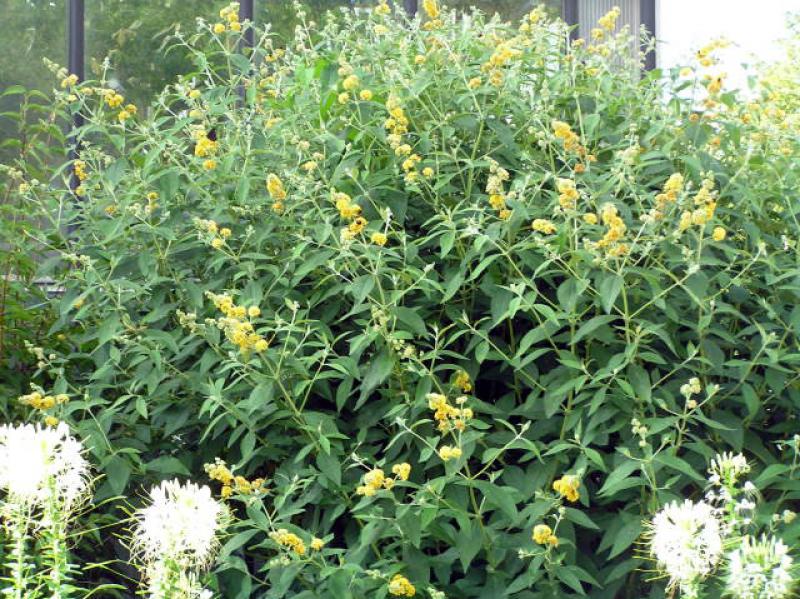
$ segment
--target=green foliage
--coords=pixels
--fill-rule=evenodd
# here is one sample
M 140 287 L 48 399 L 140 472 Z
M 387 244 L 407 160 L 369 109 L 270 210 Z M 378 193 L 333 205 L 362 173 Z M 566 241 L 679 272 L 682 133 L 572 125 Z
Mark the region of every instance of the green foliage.
M 10 157 L 9 162 L 0 166 L 0 298 L 0 391 L 6 396 L 16 396 L 27 388 L 30 373 L 35 369 L 36 358 L 25 347 L 26 342 L 36 344 L 45 333 L 51 318 L 47 304 L 46 288 L 37 283 L 35 274 L 38 262 L 44 258 L 45 248 L 33 241 L 29 231 L 39 226 L 27 201 L 26 188 L 46 186 L 52 166 L 63 160 L 59 147 L 63 140 L 63 134 L 56 124 L 50 98 L 34 90 L 28 91 L 16 85 L 4 90 L 0 96 L 2 100 L 13 99 L 17 106 L 17 110 L 4 112 L 0 117 L 0 124 L 14 129 L 14 134 L 4 139 L 0 145 L 0 152 Z M 3 415 L 6 420 L 14 420 L 15 405 L 3 405 Z
M 238 34 L 201 22 L 200 35 L 179 41 L 197 68 L 164 92 L 147 116 L 138 116 L 100 80 L 58 94 L 62 107 L 84 112 L 81 205 L 76 211 L 69 194 L 29 193 L 53 219 L 51 233 L 77 227 L 59 246 L 71 265 L 52 334 L 70 333 L 41 371 L 73 399 L 49 412 L 72 422 L 107 477 L 98 496 L 137 492 L 141 485 L 173 474 L 204 480 L 204 466 L 219 458 L 230 464 L 207 469 L 240 517 L 215 574 L 223 597 L 385 597 L 409 581 L 423 597 L 663 597 L 663 583 L 650 584 L 648 557 L 635 549 L 646 521 L 663 503 L 703 491 L 705 462 L 717 451 L 745 451 L 764 499 L 759 519 L 796 502 L 800 488 L 783 442 L 793 435 L 800 398 L 797 131 L 780 128 L 768 103 L 743 104 L 735 92 L 706 90 L 700 77 L 639 73 L 627 57 L 631 43 L 625 34 L 565 49 L 566 27 L 537 13 L 518 28 L 474 14 L 464 23 L 449 12 L 421 23 L 375 12 L 328 19 L 316 30 L 306 23 L 287 46 L 258 30 L 253 56 L 238 53 Z M 540 523 L 552 530 L 540 546 L 530 536 Z M 392 466 L 410 464 L 408 481 Z M 783 536 L 790 542 L 798 536 L 796 523 Z M 311 550 L 313 536 L 325 541 L 324 549 Z

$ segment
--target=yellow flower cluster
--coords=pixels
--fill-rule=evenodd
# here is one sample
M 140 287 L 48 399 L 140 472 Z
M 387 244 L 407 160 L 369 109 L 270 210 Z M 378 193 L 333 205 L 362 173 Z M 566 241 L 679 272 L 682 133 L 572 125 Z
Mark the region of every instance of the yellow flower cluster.
M 531 227 L 533 231 L 548 235 L 556 232 L 557 228 L 555 224 L 549 220 L 545 219 L 537 218 L 532 223 Z
M 236 476 L 232 473 L 223 460 L 216 458 L 214 464 L 204 464 L 204 470 L 211 479 L 222 483 L 221 494 L 222 498 L 226 499 L 232 496 L 234 492 L 244 495 L 256 494 L 263 491 L 265 487 L 265 483 L 264 479 L 260 478 L 249 480 L 242 476 Z
M 719 242 L 725 240 L 727 233 L 725 229 L 720 226 L 713 228 L 712 235 L 713 240 Z
M 307 550 L 305 544 L 301 538 L 285 529 L 280 529 L 269 534 L 271 539 L 280 545 L 287 548 L 297 555 L 302 556 L 306 554 Z
M 696 58 L 703 67 L 708 67 L 713 65 L 717 61 L 713 54 L 716 50 L 727 47 L 729 43 L 721 38 L 716 40 L 713 40 L 698 50 L 696 54 Z
M 217 326 L 224 331 L 227 339 L 239 347 L 240 352 L 246 353 L 252 350 L 262 352 L 268 350 L 269 344 L 265 338 L 254 331 L 254 327 L 250 319 L 259 317 L 261 313 L 260 307 L 255 306 L 245 307 L 236 305 L 228 294 L 218 295 L 207 291 L 207 295 L 215 305 L 226 316 L 217 320 Z
M 563 210 L 574 210 L 579 196 L 575 183 L 572 179 L 558 178 L 556 184 L 559 195 L 559 203 Z
M 602 248 L 606 249 L 609 255 L 618 257 L 625 255 L 628 251 L 628 245 L 620 242 L 626 232 L 627 228 L 623 220 L 619 215 L 617 207 L 610 203 L 605 203 L 601 210 L 601 218 L 602 222 L 607 228 L 606 232 L 601 240 L 596 244 L 598 248 Z
M 45 411 L 51 409 L 56 406 L 63 404 L 69 401 L 69 396 L 65 394 L 48 395 L 44 394 L 39 391 L 34 391 L 28 394 L 20 396 L 18 400 L 21 404 L 29 406 L 37 410 Z
M 511 216 L 512 211 L 507 208 L 506 203 L 507 195 L 505 189 L 505 184 L 510 178 L 508 171 L 500 166 L 495 160 L 489 158 L 490 169 L 490 173 L 487 180 L 486 191 L 489 197 L 489 202 L 493 209 L 497 211 L 499 219 L 506 220 Z
M 711 97 L 720 93 L 724 84 L 726 74 L 722 73 L 713 76 L 708 76 L 707 81 L 706 88 Z
M 684 232 L 693 225 L 700 226 L 704 225 L 714 218 L 716 207 L 716 193 L 714 190 L 715 184 L 712 178 L 706 178 L 694 198 L 695 209 L 682 212 L 678 226 L 679 232 Z
M 591 29 L 591 35 L 594 40 L 602 40 L 607 32 L 612 32 L 616 29 L 617 21 L 621 13 L 619 6 L 615 6 L 599 19 L 597 24 L 601 27 Z
M 466 371 L 462 370 L 458 370 L 454 378 L 454 385 L 462 391 L 462 392 L 467 393 L 471 392 L 473 389 L 473 385 L 469 375 Z
M 538 524 L 533 528 L 532 538 L 537 544 L 541 545 L 558 546 L 558 538 L 553 533 L 552 529 L 547 524 Z
M 503 67 L 512 61 L 518 59 L 522 56 L 522 51 L 515 47 L 516 39 L 500 41 L 487 62 L 482 65 L 481 70 L 488 73 L 489 83 L 496 87 L 500 87 L 503 83 L 504 79 Z
M 580 155 L 584 154 L 585 150 L 581 144 L 578 135 L 572 131 L 571 126 L 567 123 L 556 120 L 551 124 L 555 137 L 563 142 L 565 150 L 569 152 L 574 152 Z
M 79 181 L 84 181 L 88 176 L 86 169 L 86 165 L 85 161 L 81 160 L 75 160 L 73 163 L 73 170 L 76 176 Z
M 370 239 L 373 244 L 380 246 L 385 246 L 388 240 L 388 236 L 382 232 L 375 232 L 371 235 Z
M 117 114 L 117 118 L 119 122 L 124 124 L 125 122 L 137 113 L 137 108 L 134 104 L 129 104 Z
M 273 202 L 272 206 L 272 210 L 277 213 L 281 213 L 284 208 L 284 202 L 287 196 L 285 189 L 281 180 L 278 176 L 271 172 L 267 177 L 266 182 L 266 188 Z
M 462 450 L 458 447 L 454 447 L 449 445 L 445 445 L 440 447 L 438 451 L 438 455 L 442 461 L 446 462 L 452 459 L 459 459 L 462 455 Z
M 664 185 L 662 192 L 656 195 L 656 210 L 655 217 L 659 218 L 663 217 L 663 213 L 668 204 L 675 203 L 684 186 L 684 177 L 679 173 L 673 173 L 668 179 Z
M 210 236 L 207 242 L 215 249 L 220 249 L 224 247 L 232 232 L 230 228 L 224 227 L 220 228 L 214 220 L 198 219 L 194 221 L 195 226 L 200 230 L 202 238 L 202 233 L 206 233 Z M 145 209 L 150 213 L 158 206 L 155 202 L 158 196 L 153 192 L 148 195 L 148 207 Z
M 388 586 L 388 590 L 391 595 L 405 597 L 413 597 L 416 593 L 416 589 L 407 578 L 397 573 L 391 580 Z
M 60 84 L 62 88 L 66 88 L 75 86 L 79 80 L 78 76 L 75 74 L 71 74 L 62 79 Z
M 391 490 L 398 481 L 407 481 L 411 472 L 411 465 L 407 463 L 399 463 L 392 466 L 392 473 L 394 477 L 387 477 L 382 469 L 378 468 L 371 470 L 364 475 L 362 480 L 363 484 L 359 486 L 356 490 L 357 495 L 372 497 L 381 489 Z
M 227 28 L 225 22 L 217 22 L 213 27 L 214 34 L 220 34 L 226 31 L 228 28 L 232 31 L 237 32 L 241 31 L 241 24 L 239 20 L 238 12 L 239 4 L 235 2 L 220 10 L 220 18 L 227 22 Z
M 386 106 L 389 116 L 383 125 L 388 132 L 388 139 L 390 146 L 395 149 L 402 144 L 402 135 L 408 133 L 408 129 L 409 121 L 399 100 L 396 96 L 390 95 L 386 102 Z
M 580 486 L 580 481 L 575 475 L 563 475 L 560 479 L 554 481 L 552 487 L 560 496 L 565 498 L 571 502 L 576 502 L 580 498 L 580 494 L 578 490 Z
M 121 106 L 124 102 L 124 97 L 113 89 L 102 89 L 104 90 L 99 90 L 104 98 L 107 105 L 111 108 L 117 108 Z
M 450 404 L 446 396 L 439 393 L 429 393 L 427 397 L 429 408 L 434 411 L 434 419 L 438 422 L 437 428 L 441 433 L 445 433 L 454 429 L 460 431 L 465 430 L 467 422 L 474 417 L 472 409 L 463 407 L 467 400 L 465 396 L 458 397 L 455 401 L 460 407 L 456 407 Z
M 206 131 L 201 128 L 199 128 L 194 131 L 193 135 L 195 142 L 195 146 L 194 153 L 196 157 L 201 157 L 203 158 L 211 156 L 216 153 L 218 146 L 218 142 L 209 138 Z

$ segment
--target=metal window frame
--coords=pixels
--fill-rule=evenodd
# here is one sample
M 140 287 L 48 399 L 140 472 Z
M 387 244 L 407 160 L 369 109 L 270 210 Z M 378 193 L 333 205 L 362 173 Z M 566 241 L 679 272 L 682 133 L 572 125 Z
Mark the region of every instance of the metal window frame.
M 84 0 L 67 0 L 67 57 L 68 73 L 76 75 L 80 83 L 85 79 L 85 7 Z M 73 116 L 72 129 L 68 138 L 68 159 L 71 164 L 78 159 L 80 145 L 77 135 L 77 131 L 83 124 L 83 117 L 77 110 Z M 69 186 L 74 196 L 78 198 L 76 191 L 80 183 L 73 167 L 70 177 Z

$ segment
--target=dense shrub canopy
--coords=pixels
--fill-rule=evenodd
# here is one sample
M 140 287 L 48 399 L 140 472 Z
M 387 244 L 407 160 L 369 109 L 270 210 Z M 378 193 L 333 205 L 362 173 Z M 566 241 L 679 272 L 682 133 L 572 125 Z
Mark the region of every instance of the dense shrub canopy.
M 647 518 L 669 500 L 702 495 L 707 460 L 718 451 L 745 451 L 764 499 L 764 519 L 798 499 L 791 442 L 799 400 L 798 135 L 769 98 L 744 102 L 714 69 L 713 44 L 680 73 L 641 73 L 629 58 L 632 41 L 608 15 L 589 41 L 568 42 L 566 27 L 537 10 L 514 26 L 476 13 L 459 16 L 425 1 L 425 17 L 409 23 L 384 7 L 344 19 L 331 16 L 316 30 L 305 20 L 285 49 L 267 32 L 257 31 L 253 56 L 239 54 L 239 33 L 225 21 L 201 23 L 199 36 L 177 40 L 193 54 L 197 69 L 164 91 L 146 118 L 103 81 L 67 86 L 59 101 L 85 114 L 77 205 L 66 193 L 52 200 L 36 187 L 30 200 L 59 205 L 54 224 L 72 235 L 49 239 L 72 265 L 53 334 L 55 355 L 42 361 L 44 389 L 72 397 L 45 412 L 73 422 L 106 475 L 99 497 L 136 492 L 142 484 L 172 474 L 213 482 L 239 517 L 216 572 L 221 597 L 353 597 L 419 594 L 434 597 L 658 597 L 647 556 L 635 548 Z M 796 539 L 796 524 L 783 537 Z

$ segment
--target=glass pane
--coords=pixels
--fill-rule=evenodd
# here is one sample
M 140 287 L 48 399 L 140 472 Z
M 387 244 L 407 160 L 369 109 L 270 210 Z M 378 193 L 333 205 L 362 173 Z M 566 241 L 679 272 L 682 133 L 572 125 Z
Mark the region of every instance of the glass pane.
M 256 0 L 256 12 L 255 19 L 257 23 L 262 24 L 270 23 L 273 31 L 279 35 L 281 39 L 287 39 L 293 36 L 295 27 L 299 22 L 294 6 L 296 0 Z M 336 11 L 342 8 L 354 8 L 374 6 L 378 2 L 375 0 L 301 0 L 301 4 L 306 11 L 308 19 L 320 22 L 325 13 L 330 10 Z M 398 4 L 402 4 L 402 0 L 398 0 Z
M 448 7 L 456 8 L 462 10 L 467 10 L 473 6 L 490 15 L 497 14 L 504 20 L 517 21 L 530 12 L 537 6 L 544 5 L 550 9 L 552 13 L 556 15 L 560 14 L 561 0 L 452 0 L 446 3 Z
M 195 32 L 196 17 L 202 17 L 213 22 L 222 4 L 217 0 L 86 0 L 86 68 L 87 78 L 99 78 L 103 71 L 103 61 L 107 56 L 113 69 L 106 75 L 113 87 L 118 88 L 133 104 L 146 105 L 167 84 L 175 81 L 177 75 L 191 71 L 191 64 L 183 51 L 176 49 L 166 52 L 168 38 L 178 24 L 187 33 Z
M 35 89 L 48 92 L 57 86 L 56 77 L 44 64 L 45 58 L 62 65 L 66 63 L 66 9 L 65 0 L 0 0 L 0 13 L 3 17 L 4 35 L 0 36 L 0 92 L 8 90 L 12 86 L 20 85 L 28 89 Z M 16 139 L 17 125 L 10 119 L 0 117 L 0 140 Z M 0 99 L 0 112 L 18 110 L 20 99 L 19 95 L 8 95 Z M 13 152 L 0 150 L 0 159 L 8 158 Z

